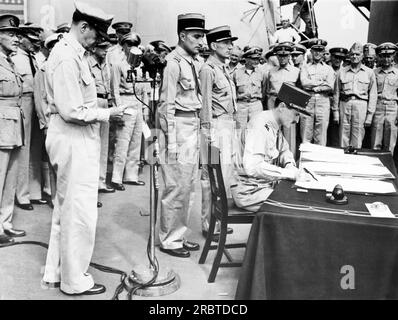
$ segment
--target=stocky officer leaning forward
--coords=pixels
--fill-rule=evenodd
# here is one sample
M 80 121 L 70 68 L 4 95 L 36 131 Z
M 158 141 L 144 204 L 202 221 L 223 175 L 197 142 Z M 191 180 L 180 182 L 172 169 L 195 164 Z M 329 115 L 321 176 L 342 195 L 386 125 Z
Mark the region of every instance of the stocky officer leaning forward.
M 288 42 L 276 45 L 273 50 L 277 57 L 280 65 L 272 69 L 267 73 L 266 84 L 265 89 L 267 97 L 267 104 L 269 111 L 275 107 L 275 101 L 279 91 L 283 83 L 286 82 L 290 84 L 295 85 L 298 83 L 300 70 L 297 68 L 289 64 L 290 55 L 293 50 L 293 44 Z M 296 148 L 296 124 L 291 124 L 290 127 L 283 127 L 283 133 L 288 142 L 290 149 L 295 156 Z
M 117 62 L 111 62 L 111 88 L 112 96 L 117 106 L 125 104 L 132 105 L 124 113 L 123 117 L 124 125 L 116 127 L 116 141 L 113 165 L 112 180 L 112 185 L 116 190 L 123 191 L 125 190 L 123 183 L 132 185 L 141 186 L 146 184 L 139 180 L 139 171 L 141 142 L 143 123 L 142 104 L 135 95 L 135 93 L 143 103 L 148 104 L 149 100 L 148 91 L 143 83 L 137 83 L 132 68 L 128 62 L 129 53 L 133 46 L 138 46 L 141 40 L 137 34 L 133 33 L 128 33 L 120 40 L 123 47 L 123 57 Z
M 313 143 L 325 146 L 327 141 L 327 130 L 329 122 L 330 110 L 330 102 L 329 93 L 333 92 L 335 81 L 335 76 L 332 68 L 323 61 L 323 56 L 327 42 L 320 39 L 314 39 L 310 42 L 312 58 L 312 62 L 307 64 L 301 69 L 300 76 L 300 80 L 302 87 L 312 96 L 306 109 L 312 114 L 311 117 L 302 116 L 300 119 L 300 125 L 302 141 L 305 142 Z
M 24 140 L 23 133 L 23 123 L 21 107 L 22 92 L 22 80 L 16 71 L 15 66 L 10 57 L 18 48 L 18 31 L 19 19 L 11 15 L 2 15 L 0 18 L 0 121 L 0 246 L 9 244 L 15 241 L 12 237 L 25 235 L 24 231 L 13 229 L 12 220 L 14 208 L 14 200 L 16 191 L 18 167 L 17 158 Z
M 233 139 L 235 135 L 236 95 L 236 89 L 227 69 L 225 62 L 228 59 L 233 47 L 233 41 L 238 39 L 231 36 L 231 31 L 229 26 L 222 26 L 210 30 L 207 35 L 207 40 L 211 53 L 207 61 L 202 67 L 200 71 L 201 89 L 203 97 L 203 108 L 201 112 L 201 128 L 203 133 L 202 140 L 202 163 L 206 163 L 208 158 L 207 153 L 207 144 L 211 143 L 215 146 L 220 149 L 224 182 L 227 194 L 230 198 L 230 180 L 233 168 L 232 157 L 233 149 Z M 205 166 L 203 166 L 201 178 L 202 194 L 202 234 L 207 237 L 211 207 L 211 194 L 209 176 Z
M 304 109 L 296 106 L 291 106 L 291 110 L 277 99 L 275 108 L 260 113 L 248 123 L 243 149 L 243 154 L 236 153 L 234 159 L 236 184 L 231 185 L 231 189 L 234 201 L 237 206 L 243 209 L 255 212 L 259 210 L 262 204 L 269 196 L 272 192 L 276 181 L 286 179 L 295 181 L 298 174 L 298 170 L 292 153 L 289 149 L 289 146 L 281 131 L 282 127 L 298 121 L 298 112 L 309 115 Z
M 361 63 L 363 54 L 363 50 L 362 45 L 358 43 L 354 43 L 349 52 L 350 60 L 350 65 L 343 67 L 337 75 L 333 109 L 333 119 L 336 123 L 340 122 L 340 147 L 346 147 L 350 146 L 361 149 L 365 131 L 365 126 L 371 126 L 373 116 L 375 111 L 377 99 L 377 85 L 375 75 L 372 69 L 367 67 Z
M 205 31 L 205 19 L 203 15 L 194 13 L 178 15 L 178 30 L 179 42 L 177 48 L 166 57 L 167 65 L 164 71 L 158 110 L 161 129 L 166 137 L 165 147 L 166 151 L 166 158 L 162 167 L 162 171 L 165 188 L 162 195 L 159 237 L 160 241 L 160 251 L 175 256 L 185 258 L 189 257 L 191 251 L 200 249 L 199 245 L 185 240 L 184 235 L 187 230 L 188 217 L 194 194 L 194 184 L 198 175 L 199 153 L 199 130 L 200 124 L 199 113 L 202 106 L 202 99 L 199 86 L 198 72 L 199 62 L 196 58 L 203 43 Z
M 383 43 L 376 48 L 376 52 L 379 58 L 380 63 L 380 67 L 375 70 L 377 85 L 378 96 L 376 109 L 373 120 L 371 130 L 371 145 L 372 149 L 382 150 L 380 149 L 388 150 L 394 153 L 397 137 L 397 127 L 398 123 L 397 114 L 397 105 L 398 73 L 398 69 L 393 66 L 394 56 L 398 49 L 398 47 L 392 43 Z
M 73 15 L 71 30 L 61 41 L 56 44 L 48 60 L 46 80 L 51 111 L 49 126 L 47 134 L 46 145 L 50 160 L 56 172 L 57 180 L 57 190 L 54 206 L 50 240 L 43 282 L 61 289 L 66 294 L 99 294 L 105 291 L 105 286 L 95 284 L 91 275 L 87 272 L 94 249 L 97 215 L 98 183 L 100 151 L 100 122 L 108 121 L 109 117 L 124 111 L 125 106 L 108 109 L 98 108 L 95 82 L 90 72 L 86 51 L 92 47 L 100 37 L 106 37 L 106 32 L 111 23 L 113 17 L 105 14 L 102 10 L 94 8 L 80 2 L 75 2 L 76 9 Z
M 260 49 L 254 47 L 246 51 L 242 56 L 245 60 L 245 65 L 236 70 L 233 75 L 233 81 L 236 87 L 237 95 L 237 114 L 236 119 L 239 124 L 240 129 L 244 129 L 248 121 L 255 115 L 263 111 L 263 106 L 262 102 L 265 83 L 265 74 L 259 67 L 259 61 L 261 57 Z

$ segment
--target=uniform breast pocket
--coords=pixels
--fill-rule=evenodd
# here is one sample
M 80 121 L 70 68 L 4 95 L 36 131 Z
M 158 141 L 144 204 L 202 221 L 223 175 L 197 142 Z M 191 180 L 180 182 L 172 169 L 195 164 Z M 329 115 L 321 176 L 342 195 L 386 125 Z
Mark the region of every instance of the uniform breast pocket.
M 16 81 L 6 76 L 2 75 L 0 75 L 0 88 L 1 96 L 6 97 L 12 97 L 18 95 L 19 92 L 17 83 L 16 82 Z
M 358 88 L 360 92 L 367 92 L 369 88 L 370 81 L 371 80 L 365 77 L 359 77 L 358 80 Z
M 394 87 L 397 88 L 398 86 L 398 78 L 396 77 L 389 77 L 387 80 L 387 82 L 390 87 Z
M 92 83 L 93 85 L 94 79 L 91 74 L 82 74 L 82 81 L 85 86 L 90 86 Z
M 195 89 L 195 85 L 193 80 L 191 79 L 186 78 L 182 78 L 179 82 L 180 86 L 181 84 L 182 89 L 187 91 L 189 90 L 193 90 Z
M 353 87 L 353 82 L 347 79 L 342 79 L 341 82 L 342 90 L 345 91 L 352 91 Z
M 20 136 L 19 131 L 18 120 L 18 116 L 16 113 L 19 109 L 15 108 L 15 114 L 13 111 L 12 113 L 0 112 L 0 147 L 11 147 L 18 146 L 20 142 L 18 138 Z
M 226 83 L 227 82 L 222 80 L 224 79 L 218 79 L 215 81 L 214 88 L 215 90 L 219 92 L 224 91 L 228 84 Z

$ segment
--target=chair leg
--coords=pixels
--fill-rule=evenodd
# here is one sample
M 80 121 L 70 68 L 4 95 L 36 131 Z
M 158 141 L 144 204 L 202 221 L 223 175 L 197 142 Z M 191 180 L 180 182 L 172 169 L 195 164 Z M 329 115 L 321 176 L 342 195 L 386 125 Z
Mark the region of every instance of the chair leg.
M 202 253 L 199 260 L 199 264 L 204 264 L 208 255 L 214 234 L 215 227 L 216 223 L 216 221 L 215 217 L 211 214 L 210 220 L 208 233 L 206 239 L 202 252 Z
M 225 222 L 221 222 L 221 228 L 218 245 L 217 251 L 208 280 L 208 283 L 213 283 L 215 280 L 218 270 L 220 266 L 221 260 L 224 252 L 226 240 L 227 232 L 227 225 Z

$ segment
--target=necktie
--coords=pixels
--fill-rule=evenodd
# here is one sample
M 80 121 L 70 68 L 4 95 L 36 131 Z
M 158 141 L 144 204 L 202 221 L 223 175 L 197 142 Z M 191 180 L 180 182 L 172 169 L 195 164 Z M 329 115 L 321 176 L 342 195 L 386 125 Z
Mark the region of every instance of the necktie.
M 31 70 L 33 77 L 34 77 L 36 73 L 36 69 L 34 61 L 34 58 L 32 54 L 30 53 L 28 55 L 29 57 L 29 61 Z
M 195 67 L 193 61 L 189 64 L 191 64 L 191 67 L 193 75 L 195 81 L 195 85 L 197 92 L 198 95 L 201 95 L 201 91 L 199 81 L 197 77 L 197 75 Z

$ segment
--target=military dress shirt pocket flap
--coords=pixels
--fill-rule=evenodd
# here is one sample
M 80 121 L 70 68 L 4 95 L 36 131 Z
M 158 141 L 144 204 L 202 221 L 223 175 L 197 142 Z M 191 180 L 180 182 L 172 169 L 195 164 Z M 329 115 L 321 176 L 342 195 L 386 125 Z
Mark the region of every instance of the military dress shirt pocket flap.
M 215 83 L 215 87 L 220 90 L 221 90 L 227 87 L 227 85 L 226 81 L 221 80 L 223 79 L 218 79 Z
M 352 90 L 353 88 L 353 82 L 348 79 L 341 79 L 341 83 L 343 91 L 345 91 Z
M 195 88 L 195 86 L 192 80 L 190 79 L 181 79 L 179 82 L 179 83 L 183 89 L 184 90 L 194 90 Z
M 93 83 L 94 79 L 91 74 L 87 74 L 83 73 L 82 76 L 82 80 L 85 86 L 88 86 Z
M 0 91 L 2 96 L 5 97 L 12 97 L 17 95 L 19 90 L 15 80 L 12 79 L 6 75 L 0 73 Z
M 398 78 L 394 77 L 389 77 L 387 80 L 388 85 L 391 86 L 398 87 Z
M 369 86 L 370 80 L 369 78 L 364 76 L 360 76 L 358 79 L 358 89 L 365 92 L 368 90 Z
M 7 111 L 0 111 L 0 150 L 2 147 L 9 148 L 19 146 L 21 145 L 20 137 L 20 133 L 19 112 L 19 108 L 7 108 Z

